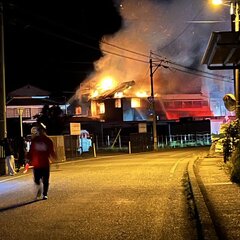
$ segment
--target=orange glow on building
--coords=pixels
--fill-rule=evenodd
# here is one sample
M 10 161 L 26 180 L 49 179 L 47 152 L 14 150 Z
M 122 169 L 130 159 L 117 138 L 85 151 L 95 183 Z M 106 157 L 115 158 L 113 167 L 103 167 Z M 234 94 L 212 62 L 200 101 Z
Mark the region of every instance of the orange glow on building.
M 140 99 L 138 98 L 131 98 L 131 107 L 134 108 L 139 108 L 141 106 Z

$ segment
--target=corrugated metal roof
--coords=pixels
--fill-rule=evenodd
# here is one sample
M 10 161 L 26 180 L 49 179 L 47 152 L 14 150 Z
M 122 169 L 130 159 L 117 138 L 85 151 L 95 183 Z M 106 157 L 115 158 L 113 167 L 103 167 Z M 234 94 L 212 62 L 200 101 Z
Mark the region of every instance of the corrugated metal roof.
M 233 69 L 240 68 L 240 32 L 213 32 L 209 40 L 208 45 L 202 60 L 202 64 L 207 64 L 208 69 L 214 69 L 218 70 L 225 69 Z

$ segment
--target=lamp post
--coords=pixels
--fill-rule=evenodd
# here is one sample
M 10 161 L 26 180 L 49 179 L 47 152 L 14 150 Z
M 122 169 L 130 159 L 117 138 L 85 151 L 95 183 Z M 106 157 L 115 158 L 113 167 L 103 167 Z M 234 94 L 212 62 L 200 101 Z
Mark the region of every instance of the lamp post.
M 23 137 L 23 123 L 22 118 L 24 109 L 23 108 L 19 108 L 18 110 L 20 121 L 20 136 Z

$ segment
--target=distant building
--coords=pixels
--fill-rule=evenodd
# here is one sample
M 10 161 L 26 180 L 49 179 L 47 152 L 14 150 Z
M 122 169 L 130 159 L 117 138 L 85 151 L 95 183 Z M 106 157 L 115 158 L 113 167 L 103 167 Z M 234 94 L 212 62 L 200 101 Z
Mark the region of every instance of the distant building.
M 51 93 L 49 92 L 31 85 L 26 85 L 9 93 L 7 96 L 6 107 L 6 113 L 8 133 L 10 135 L 15 135 L 19 132 L 20 134 L 20 124 L 24 125 L 26 123 L 32 123 L 36 121 L 35 116 L 41 112 L 44 105 L 52 106 L 54 105 L 58 105 L 64 110 L 66 104 L 62 101 L 57 101 L 51 97 Z M 19 121 L 20 117 L 22 122 Z

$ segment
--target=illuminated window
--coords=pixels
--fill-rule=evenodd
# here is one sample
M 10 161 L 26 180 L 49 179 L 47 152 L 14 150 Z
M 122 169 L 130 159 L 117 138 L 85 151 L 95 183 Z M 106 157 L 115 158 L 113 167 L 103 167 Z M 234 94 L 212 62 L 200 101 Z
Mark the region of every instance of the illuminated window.
M 98 116 L 97 115 L 97 105 L 96 101 L 91 101 L 91 106 L 90 111 L 91 109 L 91 115 L 94 117 Z
M 79 106 L 75 108 L 75 113 L 76 115 L 80 115 L 82 113 L 82 109 L 81 106 Z
M 131 101 L 131 107 L 133 108 L 137 108 L 141 106 L 140 101 L 140 99 L 138 98 L 132 98 Z
M 105 104 L 104 103 L 100 103 L 99 106 L 99 110 L 100 114 L 104 114 L 105 112 Z
M 23 117 L 31 117 L 31 109 L 29 108 L 25 108 L 23 112 Z
M 15 110 L 11 108 L 7 108 L 7 118 L 11 118 L 15 117 L 14 111 Z
M 117 99 L 115 99 L 115 108 L 121 108 L 121 99 L 119 98 Z

